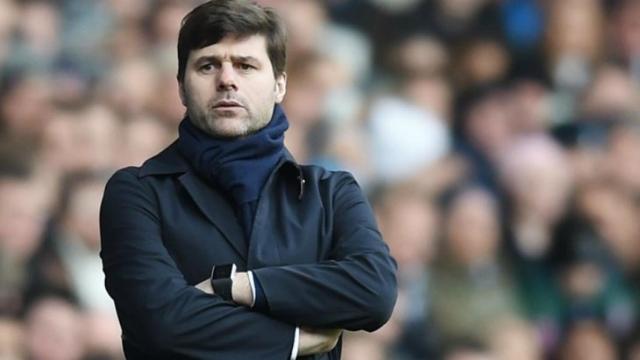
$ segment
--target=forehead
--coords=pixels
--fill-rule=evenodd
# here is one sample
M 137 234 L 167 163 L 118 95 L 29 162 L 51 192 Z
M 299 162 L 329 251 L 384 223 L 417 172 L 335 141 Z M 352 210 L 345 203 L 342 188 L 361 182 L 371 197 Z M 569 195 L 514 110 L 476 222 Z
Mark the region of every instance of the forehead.
M 192 50 L 189 57 L 189 61 L 194 61 L 203 56 L 213 56 L 225 59 L 232 57 L 252 57 L 260 61 L 266 62 L 270 61 L 268 56 L 266 39 L 264 35 L 257 34 L 243 37 L 231 36 L 226 36 L 216 43 L 200 49 L 196 49 Z

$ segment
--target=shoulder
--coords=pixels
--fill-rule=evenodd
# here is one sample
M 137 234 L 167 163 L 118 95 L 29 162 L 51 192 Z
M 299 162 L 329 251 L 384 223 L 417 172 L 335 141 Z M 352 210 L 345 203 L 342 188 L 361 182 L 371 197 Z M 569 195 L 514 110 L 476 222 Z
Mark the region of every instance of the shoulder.
M 359 197 L 364 197 L 362 190 L 356 179 L 350 172 L 342 170 L 330 170 L 320 166 L 312 165 L 301 166 L 303 175 L 304 176 L 307 188 L 311 191 L 314 189 L 320 193 L 322 198 L 326 200 L 330 198 L 335 201 L 345 197 L 355 195 Z
M 321 186 L 339 187 L 345 184 L 350 183 L 358 184 L 355 178 L 350 172 L 342 170 L 330 170 L 324 167 L 316 165 L 302 165 L 301 167 L 303 176 L 308 184 L 317 184 Z
M 299 165 L 306 179 L 318 182 L 336 182 L 348 180 L 355 180 L 354 176 L 350 172 L 342 170 L 330 170 L 324 167 L 316 165 Z
M 120 184 L 133 183 L 141 184 L 147 182 L 145 178 L 153 179 L 158 176 L 169 175 L 178 175 L 187 171 L 189 167 L 186 161 L 178 152 L 176 142 L 174 142 L 156 155 L 148 159 L 140 166 L 131 166 L 119 169 L 113 174 L 108 183 L 107 187 Z
M 113 174 L 109 179 L 106 186 L 107 190 L 111 187 L 116 186 L 123 183 L 134 183 L 139 182 L 140 176 L 139 177 L 141 167 L 131 166 L 125 167 L 117 170 Z
M 106 185 L 104 191 L 103 202 L 116 199 L 119 201 L 124 197 L 130 196 L 135 193 L 140 194 L 150 194 L 151 190 L 148 186 L 144 184 L 143 179 L 139 176 L 141 167 L 130 166 L 118 170 L 111 176 Z

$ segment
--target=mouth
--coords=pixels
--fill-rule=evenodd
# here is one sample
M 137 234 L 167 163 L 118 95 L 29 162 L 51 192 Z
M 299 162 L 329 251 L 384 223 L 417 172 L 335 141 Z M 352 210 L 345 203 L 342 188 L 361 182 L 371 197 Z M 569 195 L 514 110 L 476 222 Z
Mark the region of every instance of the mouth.
M 214 102 L 213 108 L 216 109 L 224 109 L 239 108 L 243 107 L 242 104 L 236 101 L 232 100 L 222 100 L 215 103 Z

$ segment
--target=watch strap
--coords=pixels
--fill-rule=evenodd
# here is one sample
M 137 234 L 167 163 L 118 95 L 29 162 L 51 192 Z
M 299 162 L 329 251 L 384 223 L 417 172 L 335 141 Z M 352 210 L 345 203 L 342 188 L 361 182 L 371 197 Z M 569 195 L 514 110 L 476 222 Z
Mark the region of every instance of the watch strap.
M 215 294 L 219 295 L 222 299 L 229 301 L 233 301 L 232 295 L 232 291 L 233 279 L 229 278 L 223 278 L 221 279 L 217 279 L 211 280 L 211 284 Z
M 236 264 L 225 264 L 223 265 L 214 265 L 212 268 L 210 280 L 211 285 L 213 292 L 221 297 L 225 300 L 229 301 L 233 301 L 232 293 L 233 279 L 235 275 L 236 271 Z

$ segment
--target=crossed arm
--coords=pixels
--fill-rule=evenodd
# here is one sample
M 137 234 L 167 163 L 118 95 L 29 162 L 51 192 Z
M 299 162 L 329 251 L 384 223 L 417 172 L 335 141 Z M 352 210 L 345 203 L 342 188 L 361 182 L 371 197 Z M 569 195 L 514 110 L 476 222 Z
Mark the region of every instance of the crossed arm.
M 162 243 L 157 208 L 152 190 L 140 181 L 131 169 L 117 172 L 107 185 L 101 211 L 102 255 L 106 277 L 106 287 L 116 303 L 123 328 L 123 334 L 131 346 L 158 356 L 164 355 L 197 358 L 285 359 L 289 357 L 293 344 L 293 335 L 297 326 L 301 327 L 299 355 L 331 350 L 331 339 L 338 340 L 339 330 L 312 330 L 308 328 L 323 329 L 375 330 L 387 321 L 395 301 L 395 265 L 377 231 L 369 208 L 352 178 L 346 176 L 336 187 L 334 232 L 338 236 L 331 260 L 316 264 L 271 267 L 254 270 L 253 274 L 261 282 L 269 307 L 268 313 L 262 313 L 224 301 L 188 284 Z M 238 305 L 250 296 L 245 283 L 244 290 L 238 290 Z M 285 289 L 296 288 L 295 300 Z
M 327 329 L 323 331 L 310 329 L 299 329 L 297 343 L 295 340 L 293 346 L 298 348 L 293 353 L 302 356 L 315 354 L 329 351 L 333 349 L 336 345 L 342 332 L 342 329 Z M 255 294 L 251 287 L 248 272 L 240 272 L 235 276 L 232 288 L 232 298 L 235 303 L 243 306 L 250 307 L 254 304 Z M 208 294 L 216 294 L 209 279 L 207 279 L 196 285 L 197 288 Z
M 310 355 L 327 352 L 331 350 L 336 346 L 342 331 L 341 329 L 318 329 L 304 328 L 297 331 L 298 342 L 294 341 L 294 347 L 298 347 L 291 353 L 301 356 Z M 254 304 L 255 295 L 250 283 L 248 272 L 238 272 L 234 278 L 232 289 L 232 296 L 233 302 L 241 306 L 250 307 Z M 211 285 L 210 279 L 207 279 L 194 286 L 205 293 L 213 295 L 215 292 Z

